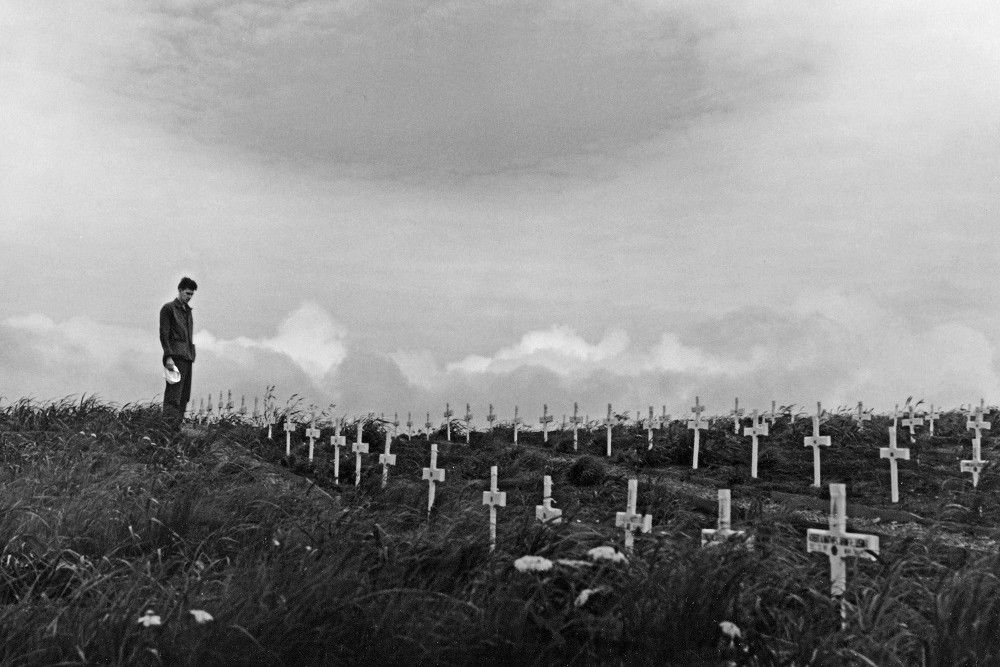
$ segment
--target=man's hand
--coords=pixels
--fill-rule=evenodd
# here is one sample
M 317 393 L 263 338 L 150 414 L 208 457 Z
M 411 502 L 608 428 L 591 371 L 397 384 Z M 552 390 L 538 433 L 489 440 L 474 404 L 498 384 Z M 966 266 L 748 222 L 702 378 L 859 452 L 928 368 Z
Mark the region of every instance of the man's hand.
M 165 367 L 171 371 L 177 371 L 177 369 L 172 358 L 173 357 L 167 357 L 165 361 Z

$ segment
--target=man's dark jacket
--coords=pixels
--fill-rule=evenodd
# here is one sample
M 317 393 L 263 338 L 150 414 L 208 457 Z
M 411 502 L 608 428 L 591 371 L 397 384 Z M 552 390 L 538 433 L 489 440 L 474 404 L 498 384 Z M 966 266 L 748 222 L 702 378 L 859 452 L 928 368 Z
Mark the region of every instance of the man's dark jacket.
M 160 311 L 159 322 L 159 335 L 163 353 L 163 363 L 165 364 L 167 357 L 185 359 L 194 362 L 196 353 L 193 341 L 193 325 L 192 308 L 176 299 L 163 305 Z

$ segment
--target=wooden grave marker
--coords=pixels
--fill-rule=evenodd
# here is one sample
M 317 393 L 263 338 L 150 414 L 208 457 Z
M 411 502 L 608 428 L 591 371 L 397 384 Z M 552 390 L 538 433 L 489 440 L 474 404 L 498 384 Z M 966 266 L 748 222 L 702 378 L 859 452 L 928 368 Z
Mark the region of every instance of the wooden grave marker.
M 578 413 L 578 403 L 574 401 L 574 409 L 571 421 L 573 433 L 573 447 L 574 451 L 578 451 L 578 431 L 583 421 L 583 420 Z
M 445 469 L 441 468 L 437 468 L 437 460 L 438 450 L 436 444 L 431 444 L 430 467 L 422 468 L 422 479 L 428 481 L 429 485 L 428 496 L 428 517 L 430 514 L 434 505 L 435 495 L 435 483 L 444 483 L 445 477 Z
M 543 404 L 543 414 L 539 421 L 542 425 L 543 429 L 543 442 L 547 444 L 548 428 L 548 424 L 553 421 L 553 416 L 548 414 L 547 408 L 547 404 Z
M 384 453 L 379 455 L 379 463 L 383 465 L 382 484 L 382 488 L 386 488 L 388 479 L 388 474 L 389 466 L 394 466 L 396 463 L 396 455 L 391 453 L 390 454 L 390 449 L 392 438 L 391 434 L 387 430 L 385 438 Z
M 315 427 L 315 415 L 309 415 L 310 426 L 306 429 L 305 434 L 309 441 L 308 459 L 311 463 L 314 458 L 314 454 L 315 440 L 321 437 L 321 430 Z
M 498 490 L 498 466 L 491 466 L 491 474 L 490 491 L 483 491 L 483 504 L 489 506 L 490 516 L 490 552 L 495 551 L 496 545 L 497 513 L 497 507 L 506 507 L 506 492 L 502 492 Z
M 466 412 L 464 417 L 466 433 L 466 444 L 470 444 L 471 440 L 471 424 L 473 417 L 471 411 L 470 406 L 467 402 L 466 408 Z
M 291 419 L 290 415 L 286 412 L 286 420 L 284 426 L 284 430 L 286 433 L 286 457 L 291 456 L 291 433 L 296 430 L 296 424 Z
M 654 411 L 653 406 L 649 406 L 649 415 L 647 420 L 645 420 L 645 427 L 647 431 L 647 442 L 648 444 L 647 449 L 652 451 L 653 445 L 653 430 L 659 427 L 659 423 L 657 417 L 654 416 Z
M 340 448 L 346 446 L 346 436 L 341 434 L 341 421 L 337 419 L 335 426 L 335 434 L 331 436 L 330 441 L 335 450 L 334 461 L 334 471 L 335 483 L 339 485 L 340 459 Z
M 451 416 L 455 413 L 450 409 L 450 405 L 446 402 L 446 409 L 443 415 L 446 422 L 446 438 L 449 443 L 451 440 L 450 436 L 451 434 L 450 426 L 451 420 Z
M 604 421 L 607 429 L 606 446 L 606 454 L 609 458 L 611 456 L 612 440 L 612 432 L 614 421 L 612 417 L 612 406 L 609 402 L 608 406 L 607 417 Z
M 369 453 L 369 444 L 363 441 L 363 420 L 359 419 L 357 423 L 357 428 L 356 441 L 352 446 L 352 450 L 355 454 L 355 486 L 360 487 L 362 461 L 361 456 Z
M 433 424 L 430 419 L 430 414 L 428 411 L 426 419 L 427 419 L 426 424 L 425 422 L 426 436 L 427 441 L 429 441 L 431 433 L 433 428 Z
M 817 413 L 813 418 L 813 435 L 804 438 L 804 447 L 813 447 L 814 473 L 814 481 L 812 486 L 818 488 L 821 486 L 820 479 L 820 446 L 831 446 L 831 436 L 820 436 L 819 432 L 822 413 L 821 403 L 817 402 Z
M 903 427 L 908 428 L 910 437 L 910 443 L 915 444 L 915 427 L 919 425 L 923 425 L 924 421 L 922 418 L 916 416 L 915 410 L 915 406 L 911 404 L 909 407 L 909 416 L 901 421 Z
M 975 417 L 967 420 L 967 429 L 971 429 L 975 430 L 975 439 L 981 439 L 983 430 L 991 430 L 991 423 L 985 420 L 986 411 L 984 405 L 984 399 L 981 399 L 981 403 L 979 407 L 974 410 L 971 417 Z
M 629 479 L 628 484 L 627 509 L 623 512 L 616 512 L 616 527 L 624 528 L 624 546 L 626 551 L 632 551 L 634 544 L 634 531 L 638 530 L 645 534 L 651 532 L 652 514 L 643 515 L 637 512 L 637 479 Z
M 856 413 L 852 416 L 852 420 L 856 423 L 859 428 L 863 428 L 864 422 L 873 420 L 871 412 L 865 412 L 863 408 L 863 402 L 859 401 L 857 407 Z
M 724 542 L 733 536 L 742 536 L 745 531 L 735 531 L 731 529 L 731 493 L 730 489 L 718 489 L 718 512 L 717 527 L 714 529 L 702 529 L 701 534 L 701 546 L 703 547 L 719 543 Z
M 543 501 L 541 505 L 536 506 L 536 519 L 544 523 L 548 523 L 557 524 L 561 523 L 562 509 L 557 509 L 552 507 L 553 501 L 551 494 L 551 490 L 552 484 L 550 476 L 546 475 L 543 479 Z
M 734 423 L 734 434 L 739 435 L 740 430 L 740 426 L 741 420 L 745 413 L 745 410 L 739 407 L 739 402 L 738 397 L 736 397 L 734 410 L 729 413 L 732 415 Z
M 492 404 L 489 404 L 489 410 L 486 419 L 489 425 L 489 432 L 492 433 L 494 424 L 495 420 L 496 422 L 497 417 L 494 412 Z
M 518 433 L 520 425 L 523 423 L 523 419 L 519 417 L 518 411 L 518 407 L 519 406 L 515 405 L 514 416 L 512 424 L 513 424 L 513 444 L 517 445 L 518 441 Z
M 744 428 L 744 436 L 748 436 L 752 438 L 751 447 L 751 477 L 755 479 L 758 477 L 758 437 L 769 435 L 769 425 L 763 419 L 758 417 L 757 409 L 752 412 L 752 426 Z
M 408 411 L 406 426 L 406 435 L 408 440 L 412 438 L 412 428 L 414 424 L 412 417 L 412 413 Z
M 960 460 L 960 471 L 963 473 L 971 473 L 973 477 L 973 484 L 974 488 L 978 486 L 979 477 L 987 462 L 981 458 L 981 438 L 977 437 L 972 440 L 972 460 Z
M 695 406 L 691 407 L 691 411 L 695 416 L 687 422 L 687 428 L 694 431 L 693 455 L 692 468 L 697 470 L 698 466 L 700 443 L 700 430 L 708 428 L 702 414 L 706 407 L 700 405 L 700 398 L 696 396 Z
M 934 410 L 934 405 L 935 404 L 931 403 L 929 412 L 925 415 L 925 419 L 929 428 L 929 434 L 932 438 L 934 435 L 934 427 L 935 421 L 941 417 L 940 413 Z
M 830 560 L 831 594 L 835 597 L 842 597 L 846 589 L 846 565 L 844 559 L 848 557 L 860 557 L 874 560 L 874 555 L 879 553 L 879 536 L 846 532 L 846 486 L 842 484 L 830 484 L 830 514 L 828 530 L 807 529 L 807 552 L 815 552 L 827 554 Z
M 910 460 L 910 450 L 907 448 L 899 448 L 897 445 L 897 434 L 895 428 L 888 427 L 889 441 L 889 447 L 880 448 L 880 457 L 889 459 L 890 465 L 891 503 L 899 503 L 898 473 L 897 460 Z

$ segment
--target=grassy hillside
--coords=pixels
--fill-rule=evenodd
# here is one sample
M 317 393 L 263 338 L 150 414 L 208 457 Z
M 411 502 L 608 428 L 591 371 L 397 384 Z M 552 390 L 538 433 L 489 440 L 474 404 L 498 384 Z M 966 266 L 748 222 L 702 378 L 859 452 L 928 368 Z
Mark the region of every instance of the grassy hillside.
M 913 461 L 901 464 L 902 507 L 889 507 L 887 463 L 877 457 L 889 423 L 883 416 L 859 430 L 847 416 L 834 416 L 822 428 L 835 442 L 824 454 L 824 489 L 810 489 L 812 453 L 801 443 L 812 422 L 779 423 L 761 446 L 760 480 L 748 478 L 749 439 L 733 436 L 731 420 L 719 420 L 703 435 L 700 470 L 690 471 L 691 434 L 679 422 L 657 432 L 653 450 L 647 450 L 645 430 L 616 427 L 612 459 L 603 458 L 604 432 L 581 433 L 580 451 L 573 452 L 571 434 L 523 434 L 515 448 L 508 426 L 446 444 L 443 433 L 433 435 L 447 474 L 430 517 L 421 469 L 429 464 L 427 440 L 393 440 L 398 459 L 383 490 L 377 457 L 386 439 L 381 423 L 366 422 L 363 439 L 371 444 L 359 489 L 353 486 L 354 456 L 342 450 L 341 485 L 335 483 L 327 428 L 316 461 L 309 463 L 299 430 L 288 459 L 279 422 L 273 443 L 262 429 L 230 418 L 174 436 L 165 431 L 156 405 L 111 406 L 88 400 L 51 404 L 18 403 L 0 407 L 0 541 L 0 660 L 4 664 L 400 664 L 694 664 L 823 665 L 985 665 L 1000 662 L 1000 564 L 993 543 L 997 512 L 995 473 L 987 470 L 977 490 L 959 473 L 957 460 L 971 455 L 963 414 L 949 413 L 939 422 L 935 437 L 920 436 Z M 846 623 L 842 627 L 839 604 L 830 599 L 828 559 L 804 552 L 806 527 L 825 527 L 827 482 L 848 484 L 850 528 L 882 535 L 879 560 L 850 563 Z M 639 536 L 627 562 L 594 561 L 589 549 L 623 543 L 614 512 L 625 510 L 627 479 L 639 478 L 639 511 L 653 515 L 653 534 Z M 752 548 L 742 541 L 701 550 L 699 532 L 714 526 L 716 488 L 732 488 L 734 527 L 754 536 Z M 482 504 L 491 465 L 497 465 L 508 505 L 499 512 L 497 552 L 489 552 L 487 510 Z M 534 520 L 534 506 L 541 503 L 543 474 L 553 476 L 555 506 L 564 510 L 564 524 L 545 527 Z M 746 641 L 734 657 L 719 650 L 721 621 L 738 624 Z M 547 571 L 519 571 L 514 562 L 523 555 L 542 556 L 553 564 Z

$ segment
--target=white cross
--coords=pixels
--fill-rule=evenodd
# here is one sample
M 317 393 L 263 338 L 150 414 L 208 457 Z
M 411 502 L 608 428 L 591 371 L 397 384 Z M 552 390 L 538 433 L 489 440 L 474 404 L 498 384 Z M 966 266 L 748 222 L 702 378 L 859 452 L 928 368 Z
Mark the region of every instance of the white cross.
M 400 422 L 398 416 L 398 412 L 394 412 L 394 418 L 392 423 L 393 429 L 393 436 L 398 435 L 398 427 L 400 426 Z
M 396 455 L 390 453 L 390 447 L 392 438 L 390 434 L 386 431 L 384 453 L 379 455 L 379 463 L 383 465 L 382 488 L 387 487 L 388 475 L 388 467 L 396 465 Z
M 543 442 L 547 442 L 548 428 L 548 424 L 553 421 L 553 417 L 547 413 L 547 405 L 543 403 L 543 416 L 539 420 L 543 427 Z
M 771 404 L 771 408 L 770 412 L 766 413 L 763 417 L 768 419 L 770 426 L 774 426 L 775 421 L 777 417 L 776 401 L 772 400 Z
M 606 454 L 609 458 L 611 456 L 612 434 L 613 423 L 612 414 L 612 406 L 609 402 L 607 417 L 604 422 L 607 428 L 606 449 Z
M 543 500 L 542 505 L 536 506 L 536 519 L 544 523 L 551 523 L 556 524 L 561 523 L 562 510 L 553 508 L 552 505 L 554 501 L 551 496 L 551 477 L 547 475 L 543 479 Z
M 497 522 L 496 518 L 497 507 L 506 507 L 506 492 L 502 492 L 498 490 L 498 470 L 497 466 L 491 466 L 491 484 L 490 491 L 483 491 L 483 504 L 489 506 L 490 512 L 490 552 L 495 551 L 496 543 L 496 530 Z
M 967 429 L 974 429 L 976 433 L 976 439 L 981 439 L 981 430 L 991 430 L 991 424 L 984 419 L 986 412 L 983 399 L 981 399 L 981 405 L 977 408 L 972 413 L 975 418 L 967 420 Z
M 220 419 L 222 416 L 224 408 L 223 395 L 222 391 L 220 389 L 219 395 L 218 412 Z
M 753 425 L 744 429 L 744 436 L 750 436 L 752 440 L 751 469 L 751 477 L 757 479 L 758 447 L 758 436 L 769 436 L 769 425 L 759 418 L 756 410 L 754 410 L 752 416 Z
M 286 433 L 286 457 L 291 455 L 291 433 L 296 430 L 296 425 L 290 418 L 290 417 L 286 412 L 286 420 L 284 425 L 284 429 Z
M 874 560 L 874 555 L 879 553 L 879 536 L 853 533 L 848 533 L 846 529 L 846 488 L 844 484 L 830 484 L 830 507 L 829 530 L 815 529 L 807 529 L 807 552 L 820 552 L 828 555 L 830 560 L 831 582 L 831 592 L 833 596 L 842 596 L 846 589 L 846 572 L 845 557 L 862 557 Z
M 654 415 L 653 406 L 649 406 L 649 416 L 645 424 L 647 432 L 648 450 L 653 449 L 653 429 L 660 427 L 657 419 Z
M 669 415 L 666 412 L 666 407 L 664 404 L 662 407 L 662 414 L 660 422 L 660 426 L 661 430 L 666 430 L 669 419 Z
M 352 447 L 352 451 L 356 454 L 355 486 L 359 488 L 361 476 L 361 454 L 369 454 L 369 444 L 363 442 L 363 420 L 359 419 L 357 425 L 356 441 Z
M 471 435 L 471 422 L 473 418 L 469 404 L 467 404 L 466 409 L 466 413 L 464 419 L 466 426 L 466 443 L 469 444 Z
M 909 417 L 902 420 L 901 424 L 905 427 L 908 427 L 909 431 L 911 444 L 915 442 L 915 426 L 923 425 L 923 419 L 915 416 L 915 407 L 910 404 L 909 411 Z
M 254 409 L 252 415 L 253 420 L 256 424 L 260 416 L 259 407 L 259 397 L 255 395 L 254 404 Z
M 435 482 L 444 482 L 445 478 L 445 470 L 437 468 L 437 456 L 438 452 L 437 445 L 433 444 L 431 447 L 430 467 L 423 468 L 422 473 L 422 479 L 428 481 L 429 485 L 428 508 L 428 515 L 430 515 L 433 507 L 435 496 Z
M 450 409 L 450 405 L 446 402 L 446 409 L 443 415 L 446 422 L 446 433 L 447 441 L 450 442 L 450 418 L 455 413 Z
M 972 444 L 973 456 L 971 460 L 962 460 L 960 463 L 960 470 L 964 473 L 971 473 L 973 477 L 973 486 L 977 487 L 980 474 L 984 468 L 987 461 L 981 459 L 981 438 L 977 437 L 972 440 Z
M 227 404 L 226 406 L 227 412 L 231 413 L 234 407 L 232 399 L 232 393 L 231 389 L 227 391 Z
M 934 411 L 934 405 L 935 404 L 931 403 L 929 412 L 925 416 L 926 421 L 929 427 L 929 432 L 930 436 L 934 437 L 934 424 L 936 420 L 940 418 L 940 413 Z
M 578 414 L 578 403 L 574 402 L 574 411 L 571 420 L 573 432 L 573 441 L 574 451 L 578 451 L 578 430 L 583 420 Z
M 204 414 L 204 398 L 203 396 L 200 400 L 198 412 L 197 413 L 198 417 L 202 417 Z
M 488 414 L 486 418 L 489 424 L 489 429 L 491 433 L 493 429 L 493 425 L 497 418 L 493 410 L 493 405 L 489 403 L 489 409 Z
M 707 428 L 706 424 L 701 413 L 705 410 L 705 406 L 700 405 L 700 398 L 696 396 L 695 406 L 691 408 L 691 412 L 694 413 L 694 418 L 687 421 L 687 428 L 694 431 L 694 436 L 693 459 L 692 468 L 697 470 L 698 466 L 700 439 L 700 430 Z
M 208 395 L 207 410 L 207 418 L 210 419 L 213 413 L 213 407 L 211 393 Z
M 744 531 L 733 531 L 731 528 L 731 491 L 728 489 L 718 489 L 718 517 L 716 529 L 702 529 L 701 546 L 711 545 L 723 542 L 734 536 L 740 536 L 744 534 Z
M 899 503 L 899 498 L 898 479 L 897 460 L 910 460 L 910 450 L 907 448 L 901 448 L 897 447 L 897 434 L 895 428 L 890 427 L 888 430 L 889 436 L 889 447 L 880 448 L 880 457 L 889 459 L 890 463 L 891 483 L 891 503 Z
M 412 428 L 414 424 L 412 420 L 412 413 L 408 411 L 408 416 L 406 424 L 407 429 L 406 432 L 407 437 L 409 440 L 412 436 Z
M 513 444 L 517 445 L 518 439 L 518 434 L 519 428 L 523 421 L 518 414 L 518 407 L 516 404 L 515 406 L 513 422 Z
M 427 420 L 425 424 L 426 433 L 426 437 L 428 441 L 430 440 L 431 430 L 432 432 L 433 425 L 430 419 L 430 414 L 428 411 L 427 416 Z
M 268 428 L 268 439 L 273 441 L 273 426 L 275 423 L 276 415 L 274 412 L 265 410 Z M 211 401 L 209 401 L 208 408 L 211 413 Z
M 899 412 L 899 407 L 897 403 L 894 408 L 893 415 L 893 425 L 892 423 L 893 428 L 898 428 Z
M 314 415 L 310 415 L 310 427 L 306 429 L 305 434 L 309 439 L 309 453 L 308 457 L 310 462 L 313 461 L 314 455 L 314 448 L 315 440 L 321 437 L 321 430 L 315 427 L 315 419 Z
M 239 414 L 245 416 L 247 413 L 247 411 L 245 399 L 245 395 L 241 395 L 241 405 L 239 410 Z
M 334 469 L 335 483 L 339 485 L 339 471 L 340 447 L 346 446 L 346 436 L 341 435 L 341 422 L 338 420 L 335 427 L 335 435 L 331 435 L 331 445 L 335 448 Z
M 739 404 L 738 397 L 736 397 L 735 402 L 735 406 L 734 410 L 729 413 L 733 416 L 734 424 L 734 433 L 738 435 L 739 431 L 740 422 L 742 417 L 745 413 L 744 409 L 739 408 Z
M 872 417 L 871 413 L 863 411 L 863 402 L 859 401 L 856 414 L 852 416 L 852 420 L 857 424 L 859 428 L 863 427 L 865 421 L 871 421 Z
M 631 551 L 634 544 L 634 536 L 633 531 L 638 530 L 645 534 L 651 532 L 652 514 L 641 515 L 636 511 L 637 500 L 637 479 L 629 479 L 628 486 L 627 509 L 623 512 L 616 512 L 616 527 L 624 528 L 624 545 L 626 550 Z
M 820 446 L 831 446 L 831 436 L 819 436 L 820 419 L 822 415 L 821 403 L 817 403 L 817 413 L 813 418 L 813 435 L 804 438 L 804 446 L 809 447 L 813 447 L 814 455 L 814 480 L 813 487 L 820 488 Z

